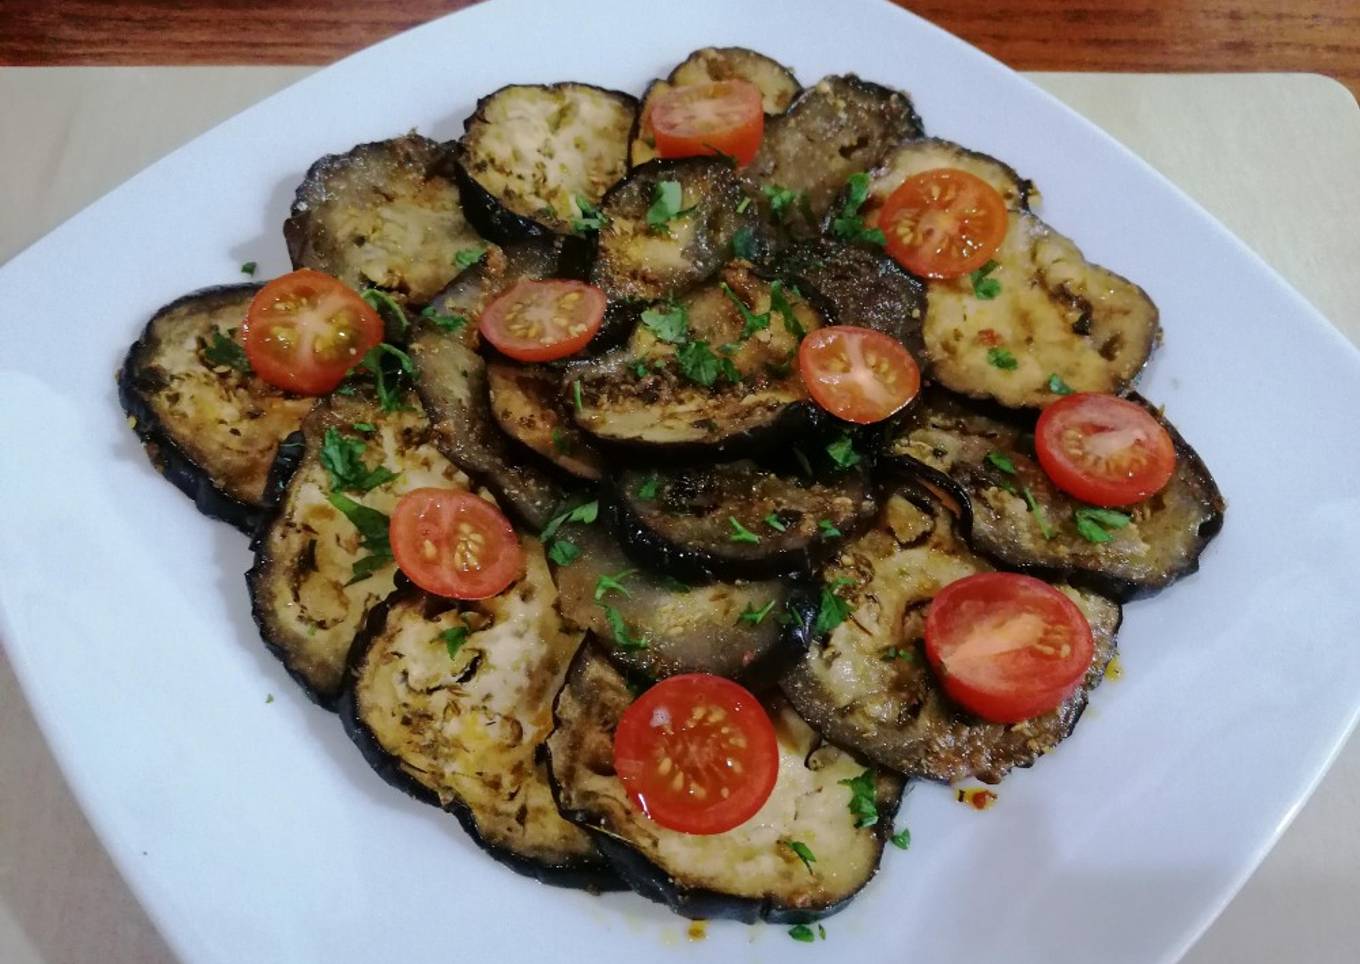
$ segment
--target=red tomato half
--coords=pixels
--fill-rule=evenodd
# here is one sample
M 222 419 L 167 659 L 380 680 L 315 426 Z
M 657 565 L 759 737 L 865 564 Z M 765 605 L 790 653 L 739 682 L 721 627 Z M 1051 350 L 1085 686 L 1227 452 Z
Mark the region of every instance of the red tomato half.
M 243 345 L 253 370 L 267 383 L 301 395 L 323 395 L 335 389 L 354 365 L 383 340 L 383 322 L 376 312 L 353 291 L 333 276 L 309 269 L 300 269 L 269 282 L 255 295 L 242 328 Z
M 860 424 L 868 424 L 888 418 L 915 397 L 920 387 L 920 372 L 916 361 L 902 344 L 887 334 L 870 329 L 852 326 L 828 326 L 813 331 L 802 340 L 799 350 L 799 367 L 803 382 L 816 403 L 840 419 Z
M 1005 202 L 999 192 L 981 179 L 962 170 L 942 168 L 922 172 L 907 179 L 887 200 L 879 216 L 878 225 L 885 235 L 887 251 L 909 271 L 928 278 L 950 278 L 962 275 L 982 267 L 1000 247 L 1008 227 L 1008 214 Z
M 499 594 L 518 578 L 524 567 L 524 557 L 511 524 L 497 508 L 474 494 L 460 490 L 421 488 L 404 494 L 392 514 L 389 526 L 390 545 L 399 568 L 420 588 L 437 595 L 464 600 L 482 599 Z
M 1044 471 L 1058 488 L 1085 502 L 1104 507 L 1127 506 L 1141 501 L 1163 489 L 1173 475 L 1176 461 L 1174 445 L 1167 430 L 1139 404 L 1111 395 L 1087 393 L 1068 395 L 1046 408 L 1037 421 L 1035 432 L 1036 455 Z
M 740 165 L 748 164 L 755 156 L 763 139 L 764 117 L 761 92 L 757 86 L 745 80 L 725 80 L 714 82 L 676 87 L 659 95 L 650 107 L 649 118 L 658 155 L 667 158 L 722 154 L 732 157 Z
M 997 723 L 1015 723 L 1054 710 L 1072 693 L 1090 666 L 1095 648 L 1089 623 L 1074 603 L 1055 588 L 1035 578 L 1012 573 L 993 572 L 975 575 L 950 583 L 936 594 L 928 609 L 925 627 L 925 653 L 949 697 L 983 719 Z
M 538 362 L 563 358 L 582 350 L 591 340 L 602 324 L 606 305 L 606 295 L 598 288 L 581 282 L 561 280 L 521 280 L 500 295 L 483 309 L 479 322 L 480 333 L 500 352 L 519 361 Z
M 652 821 L 671 830 L 702 835 L 721 833 L 743 824 L 761 808 L 773 790 L 778 770 L 778 749 L 773 725 L 759 701 L 743 687 L 725 678 L 706 674 L 687 674 L 667 678 L 642 694 L 621 716 L 614 737 L 614 767 L 631 799 Z

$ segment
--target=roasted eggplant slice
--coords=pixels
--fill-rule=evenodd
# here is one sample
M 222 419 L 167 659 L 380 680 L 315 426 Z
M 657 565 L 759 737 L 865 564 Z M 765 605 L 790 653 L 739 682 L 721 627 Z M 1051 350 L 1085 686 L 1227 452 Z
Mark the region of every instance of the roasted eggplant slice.
M 513 869 L 553 884 L 601 889 L 620 886 L 586 833 L 557 812 L 538 750 L 551 729 L 551 706 L 582 636 L 566 630 L 554 607 L 555 594 L 540 544 L 525 538 L 526 574 L 518 583 L 492 599 L 462 605 L 406 587 L 373 611 L 351 654 L 350 681 L 339 709 L 345 728 L 371 765 L 387 782 L 421 800 L 452 812 L 482 848 Z M 463 639 L 456 649 L 449 639 Z
M 337 494 L 375 513 L 389 515 L 402 494 L 420 487 L 468 488 L 468 479 L 432 446 L 432 429 L 421 410 L 387 412 L 364 398 L 335 395 L 315 408 L 301 426 L 305 449 L 283 492 L 276 516 L 256 536 L 254 565 L 246 575 L 254 617 L 265 642 L 315 701 L 330 707 L 342 688 L 346 656 L 369 611 L 392 592 L 396 570 L 385 544 L 386 522 L 379 524 L 379 545 L 330 500 Z M 386 467 L 395 477 L 365 492 L 334 491 L 326 444 L 329 435 L 333 447 L 338 437 L 363 440 L 360 457 L 367 468 Z
M 569 403 L 561 371 L 545 366 L 492 363 L 486 368 L 491 410 L 498 425 L 509 436 L 571 475 L 590 481 L 598 481 L 607 469 L 605 461 L 588 436 L 576 426 L 569 413 Z
M 760 151 L 742 175 L 758 189 L 793 191 L 797 201 L 780 205 L 780 214 L 774 214 L 769 196 L 762 197 L 760 205 L 767 218 L 782 225 L 795 236 L 815 236 L 834 199 L 851 174 L 867 171 L 877 165 L 889 149 L 903 140 L 922 136 L 922 124 L 906 94 L 849 75 L 829 76 L 802 92 L 783 115 L 767 122 Z
M 1007 232 L 988 276 L 1000 286 L 992 300 L 978 298 L 969 275 L 929 282 L 923 331 L 930 377 L 946 387 L 971 397 L 991 399 L 1007 407 L 1041 407 L 1059 398 L 1048 388 L 1055 374 L 1077 392 L 1123 393 L 1133 382 L 1162 336 L 1156 307 L 1141 288 L 1106 269 L 1086 261 L 1075 245 L 1032 214 L 1012 211 Z
M 781 474 L 748 459 L 736 462 L 662 470 L 628 469 L 611 476 L 609 488 L 621 528 L 621 539 L 632 555 L 680 578 L 769 578 L 787 575 L 809 575 L 845 540 L 873 521 L 878 509 L 866 474 L 852 469 L 811 480 L 802 474 Z
M 447 150 L 432 140 L 413 133 L 396 139 L 359 145 L 346 154 L 325 156 L 314 164 L 299 187 L 283 232 L 294 268 L 311 268 L 332 274 L 359 291 L 370 286 L 382 289 L 402 303 L 424 305 L 459 272 L 457 253 L 482 246 L 482 240 L 465 219 L 456 184 L 444 174 L 448 163 Z
M 608 354 L 571 372 L 573 395 L 578 385 L 580 400 L 573 413 L 578 426 L 602 442 L 668 458 L 718 459 L 748 457 L 809 433 L 825 422 L 824 412 L 811 403 L 796 370 L 797 330 L 813 331 L 824 323 L 821 313 L 788 288 L 778 292 L 743 265 L 735 263 L 724 269 L 718 283 L 704 286 L 683 299 L 684 331 L 658 333 L 646 324 L 638 325 L 627 347 Z M 740 300 L 748 315 L 767 318 L 768 325 L 743 337 L 752 326 L 734 301 Z M 787 314 L 771 304 L 787 305 Z
M 316 400 L 288 395 L 254 376 L 235 335 L 260 284 L 246 284 L 203 289 L 180 298 L 157 311 L 129 350 L 117 380 L 120 401 L 152 464 L 205 514 L 251 533 L 271 507 L 266 482 L 281 441 L 296 430 Z
M 608 658 L 627 673 L 653 680 L 688 672 L 712 673 L 756 685 L 771 683 L 798 658 L 801 641 L 783 631 L 780 621 L 791 592 L 782 581 L 682 583 L 668 573 L 637 567 L 605 524 L 563 526 L 558 536 L 580 552 L 571 562 L 555 568 L 561 612 L 570 625 L 593 632 Z M 621 641 L 606 606 L 613 608 L 625 636 Z M 602 576 L 623 586 L 615 589 Z
M 991 156 L 965 148 L 953 142 L 935 138 L 919 138 L 898 145 L 885 155 L 870 175 L 868 195 L 859 212 L 867 223 L 877 223 L 877 214 L 887 200 L 907 178 L 933 169 L 946 168 L 959 169 L 980 178 L 997 190 L 1011 211 L 1028 211 L 1031 197 L 1038 193 L 1032 181 L 1021 176 L 1009 165 Z
M 780 274 L 786 278 L 833 323 L 870 328 L 891 335 L 903 343 L 919 361 L 925 355 L 921 331 L 926 305 L 925 285 L 880 251 L 827 238 L 794 243 L 784 251 L 780 260 Z
M 648 122 L 650 108 L 656 96 L 675 87 L 735 79 L 749 81 L 761 90 L 763 110 L 768 115 L 782 114 L 802 88 L 791 70 L 767 56 L 744 48 L 734 47 L 719 48 L 705 47 L 692 53 L 672 71 L 667 79 L 655 81 L 649 86 L 643 99 L 630 149 L 630 162 L 636 166 L 656 157 L 653 135 Z
M 1027 767 L 1070 734 L 1112 655 L 1121 614 L 1120 605 L 1099 595 L 1059 585 L 1090 621 L 1096 645 L 1094 660 L 1080 688 L 1055 711 L 1011 726 L 985 723 L 953 704 L 943 693 L 925 659 L 921 643 L 928 602 L 943 585 L 992 568 L 955 534 L 953 515 L 908 481 L 885 501 L 878 525 L 844 548 L 837 562 L 822 572 L 827 586 L 845 580 L 838 592 L 849 608 L 849 617 L 822 640 L 813 642 L 800 662 L 782 681 L 783 691 L 806 720 L 829 739 L 909 776 L 951 782 L 973 777 L 994 784 L 1015 766 Z M 793 631 L 803 633 L 810 621 L 802 621 Z
M 548 741 L 550 776 L 562 814 L 595 833 L 599 847 L 617 871 L 640 895 L 668 904 L 676 913 L 693 918 L 724 917 L 746 921 L 807 922 L 835 912 L 856 894 L 876 872 L 903 789 L 903 780 L 882 770 L 875 773 L 878 820 L 873 826 L 859 828 L 849 808 L 851 790 L 842 783 L 861 776 L 867 768 L 849 753 L 826 743 L 778 696 L 765 704 L 776 729 L 780 756 L 778 778 L 772 794 L 758 813 L 736 829 L 713 835 L 691 835 L 665 829 L 644 816 L 629 800 L 613 768 L 613 730 L 633 697 L 623 676 L 588 645 L 576 656 L 555 706 L 555 727 Z M 805 866 L 789 844 L 802 841 L 816 853 L 817 861 Z
M 607 194 L 601 207 L 607 220 L 599 232 L 597 257 L 590 279 L 612 299 L 648 302 L 672 298 L 709 278 L 732 256 L 734 236 L 743 228 L 753 239 L 762 226 L 754 204 L 742 205 L 748 200 L 729 162 L 715 157 L 653 161 L 634 170 Z M 658 222 L 653 212 L 665 184 L 679 192 L 671 209 L 676 216 Z
M 479 100 L 476 110 L 464 123 L 465 132 L 460 142 L 460 182 L 469 217 L 492 241 L 507 242 L 534 235 L 574 233 L 573 222 L 582 217 L 578 197 L 595 206 L 626 170 L 629 138 L 636 117 L 637 101 L 631 95 L 578 83 L 561 83 L 549 85 L 510 85 Z
M 456 465 L 491 490 L 502 503 L 520 522 L 537 531 L 543 529 L 567 494 L 559 482 L 537 466 L 527 462 L 513 448 L 509 438 L 500 431 L 492 414 L 485 360 L 463 342 L 461 335 L 424 331 L 411 343 L 411 353 L 421 373 L 416 388 L 433 424 L 435 445 Z
M 1054 486 L 1034 459 L 1032 418 L 1006 418 L 937 390 L 929 393 L 909 416 L 888 451 L 926 467 L 928 480 L 942 474 L 971 507 L 971 529 L 966 532 L 973 548 L 1007 567 L 1023 569 L 1049 578 L 1064 578 L 1124 601 L 1153 593 L 1197 569 L 1200 554 L 1222 526 L 1225 502 L 1200 457 L 1154 407 L 1134 396 L 1172 435 L 1178 463 L 1170 483 L 1152 498 L 1122 511 L 1131 519 L 1126 526 L 1108 531 L 1087 521 L 1085 531 L 1107 541 L 1092 542 L 1078 526 L 1078 512 L 1086 507 Z M 1026 489 L 1032 494 L 1038 515 L 1021 494 Z M 1002 471 L 998 462 L 1015 470 Z

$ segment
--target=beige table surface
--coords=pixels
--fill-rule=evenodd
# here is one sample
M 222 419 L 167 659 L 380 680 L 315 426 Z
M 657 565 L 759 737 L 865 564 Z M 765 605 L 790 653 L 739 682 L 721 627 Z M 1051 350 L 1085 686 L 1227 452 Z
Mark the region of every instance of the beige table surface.
M 1034 74 L 1033 79 L 1129 145 L 1199 201 L 1281 272 L 1352 340 L 1360 343 L 1360 112 L 1341 85 L 1313 75 L 1201 76 Z M 0 68 L 0 263 L 139 169 L 208 127 L 308 72 L 301 68 Z M 0 654 L 0 964 L 156 964 L 173 958 L 130 894 L 73 801 L 25 705 L 8 665 Z M 1360 740 L 1353 740 L 1264 864 L 1189 956 L 1186 962 L 1353 964 L 1360 959 Z

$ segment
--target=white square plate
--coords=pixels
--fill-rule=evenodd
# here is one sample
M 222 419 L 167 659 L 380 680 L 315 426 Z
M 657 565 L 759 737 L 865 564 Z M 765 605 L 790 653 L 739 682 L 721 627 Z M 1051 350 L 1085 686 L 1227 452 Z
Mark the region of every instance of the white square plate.
M 1360 444 L 1360 357 L 1318 314 L 1218 224 L 1123 148 L 1009 70 L 900 9 L 872 0 L 651 5 L 632 0 L 496 0 L 399 36 L 305 79 L 158 162 L 0 269 L 0 418 L 5 450 L 0 472 L 0 635 L 72 786 L 117 863 L 179 954 L 190 961 L 341 962 L 487 958 L 504 962 L 587 955 L 600 964 L 657 958 L 777 960 L 786 955 L 947 960 L 961 953 L 1010 962 L 1170 961 L 1179 956 L 1231 897 L 1302 803 L 1354 722 L 1360 700 Z M 814 946 L 792 945 L 781 929 L 714 923 L 705 942 L 686 945 L 680 919 L 629 894 L 600 898 L 538 886 L 485 858 L 450 819 L 387 788 L 352 749 L 335 718 L 307 702 L 256 638 L 240 576 L 249 561 L 243 537 L 202 517 L 149 467 L 118 407 L 111 374 L 146 317 L 159 305 L 198 286 L 237 279 L 240 262 L 257 260 L 265 277 L 288 269 L 279 229 L 300 176 L 315 157 L 411 129 L 452 138 L 477 97 L 507 83 L 574 79 L 635 91 L 690 50 L 708 44 L 753 46 L 793 66 L 805 83 L 844 70 L 910 90 L 930 132 L 1004 158 L 1043 189 L 1043 216 L 1102 263 L 1141 283 L 1160 306 L 1168 338 L 1140 383 L 1205 457 L 1231 503 L 1226 528 L 1204 557 L 1204 570 L 1153 600 L 1130 605 L 1121 635 L 1125 680 L 1101 687 L 1075 736 L 1054 755 L 1008 778 L 985 815 L 958 806 L 947 788 L 919 785 L 903 805 L 913 849 L 886 854 L 882 873 Z

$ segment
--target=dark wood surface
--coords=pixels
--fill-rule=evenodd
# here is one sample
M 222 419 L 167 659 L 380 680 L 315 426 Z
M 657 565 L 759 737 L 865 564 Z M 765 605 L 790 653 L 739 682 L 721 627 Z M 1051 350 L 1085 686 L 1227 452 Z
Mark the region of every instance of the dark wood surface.
M 1119 71 L 1310 71 L 1332 75 L 1360 94 L 1360 0 L 896 0 L 907 7 L 973 43 L 1017 69 Z M 143 64 L 323 64 L 394 33 L 469 4 L 471 0 L 223 0 L 0 0 L 0 65 Z

